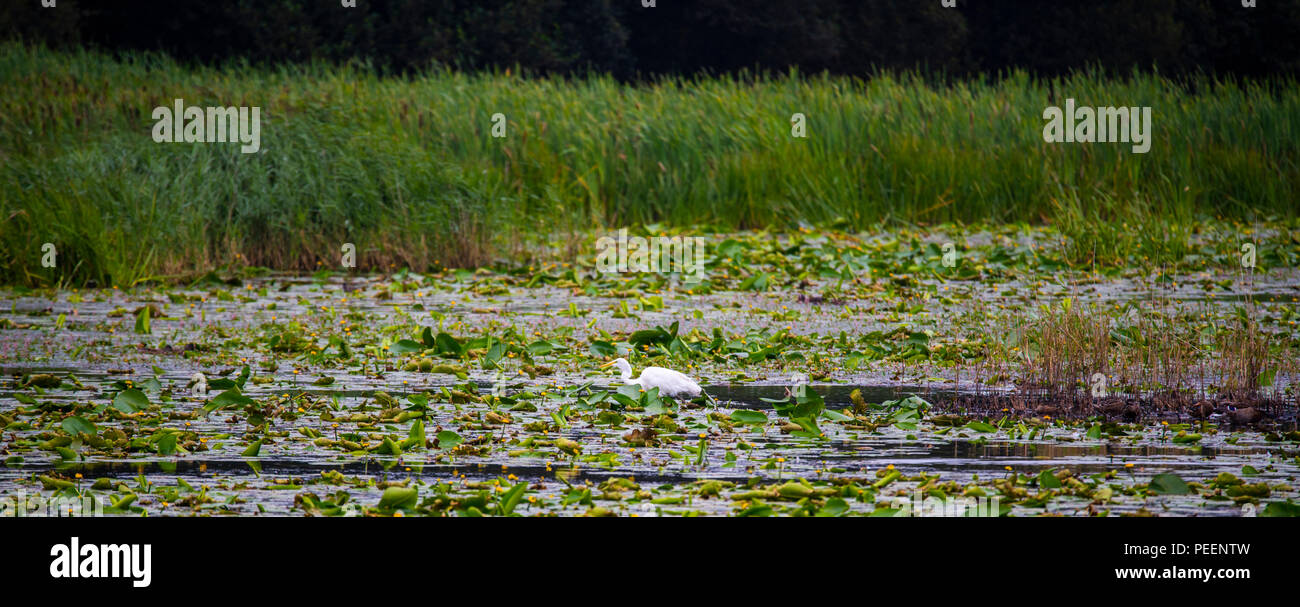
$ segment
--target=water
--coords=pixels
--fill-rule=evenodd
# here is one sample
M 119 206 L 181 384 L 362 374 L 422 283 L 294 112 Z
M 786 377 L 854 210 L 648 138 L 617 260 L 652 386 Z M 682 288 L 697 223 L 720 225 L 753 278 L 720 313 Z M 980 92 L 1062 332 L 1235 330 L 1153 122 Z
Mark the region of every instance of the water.
M 613 334 L 680 321 L 683 335 L 691 329 L 735 331 L 764 327 L 813 337 L 809 344 L 832 344 L 838 334 L 893 328 L 898 321 L 862 312 L 864 307 L 797 304 L 787 296 L 726 293 L 690 298 L 666 296 L 664 307 L 614 319 L 610 298 L 575 296 L 555 287 L 474 297 L 465 282 L 423 286 L 382 298 L 376 294 L 392 285 L 376 278 L 342 284 L 272 277 L 243 285 L 139 292 L 10 293 L 0 360 L 0 413 L 12 417 L 0 443 L 0 502 L 23 497 L 87 494 L 108 503 L 136 496 L 119 515 L 275 515 L 392 513 L 378 506 L 390 486 L 418 489 L 404 514 L 500 513 L 511 487 L 525 486 L 512 511 L 520 514 L 723 515 L 772 509 L 771 513 L 892 513 L 891 507 L 927 496 L 998 496 L 1010 515 L 1065 514 L 1249 515 L 1270 503 L 1296 499 L 1297 442 L 1286 438 L 1294 420 L 1263 429 L 1233 429 L 1216 416 L 1203 425 L 1174 415 L 1116 427 L 1113 437 L 1088 438 L 1093 420 L 992 417 L 996 432 L 979 432 L 961 415 L 957 427 L 943 425 L 955 399 L 1011 394 L 1010 384 L 987 386 L 942 365 L 882 363 L 848 371 L 836 360 L 829 377 L 809 380 L 828 410 L 852 414 L 854 389 L 871 405 L 918 395 L 933 405 L 918 424 L 890 423 L 890 410 L 874 409 L 851 421 L 818 420 L 819 436 L 794 430 L 768 401 L 785 398 L 793 373 L 815 368 L 820 346 L 806 348 L 803 361 L 702 365 L 686 371 L 702 379 L 719 407 L 684 404 L 663 417 L 605 402 L 582 404 L 618 382 L 595 368 L 587 347 L 588 323 Z M 381 343 L 411 336 L 416 325 L 465 337 L 513 329 L 530 339 L 549 339 L 568 348 L 535 357 L 555 373 L 534 378 L 518 374 L 519 360 L 507 358 L 503 395 L 537 410 L 511 410 L 514 403 L 450 402 L 442 390 L 475 388 L 483 396 L 500 380 L 476 361 L 466 365 L 467 376 L 402 371 L 400 357 L 375 352 Z M 375 392 L 383 391 L 413 410 L 409 395 L 431 394 L 424 421 L 426 444 L 386 455 L 380 445 L 410 438 L 413 420 L 385 421 Z M 195 394 L 186 385 L 196 370 L 213 380 L 237 378 L 245 363 L 251 370 L 242 392 L 256 404 L 202 412 L 221 389 Z M 94 421 L 98 436 L 121 430 L 124 442 L 104 448 L 78 441 L 54 448 L 65 419 L 72 414 Z M 142 386 L 151 406 L 139 415 L 118 415 L 109 403 L 123 381 Z M 313 347 L 304 352 L 276 352 L 267 335 L 295 320 Z M 1148 482 L 1160 474 L 1174 474 L 1194 486 L 1188 495 L 1150 495 Z M 941 334 L 955 322 L 931 301 L 932 311 L 907 317 Z M 151 302 L 165 312 L 146 334 L 136 334 L 134 309 Z M 63 386 L 40 391 L 19 381 L 34 374 L 55 374 Z M 740 411 L 761 411 L 770 421 L 752 425 L 717 418 Z M 623 437 L 646 426 L 656 427 L 655 442 L 638 446 Z M 330 334 L 349 340 L 352 358 L 331 356 Z M 1228 495 L 1242 485 L 1268 484 L 1267 496 Z M 454 432 L 462 446 L 431 445 L 443 430 Z M 1062 473 L 1061 488 L 1043 487 L 1039 474 Z M 73 489 L 44 488 L 41 478 L 71 481 Z M 553 441 L 572 440 L 582 449 L 575 457 Z M 175 432 L 177 452 L 158 443 L 167 431 Z M 1179 431 L 1203 436 L 1193 443 L 1174 442 Z M 572 303 L 589 315 L 559 316 Z M 488 413 L 510 417 L 509 423 L 487 422 Z M 243 454 L 260 439 L 257 455 Z M 554 418 L 567 405 L 571 416 Z

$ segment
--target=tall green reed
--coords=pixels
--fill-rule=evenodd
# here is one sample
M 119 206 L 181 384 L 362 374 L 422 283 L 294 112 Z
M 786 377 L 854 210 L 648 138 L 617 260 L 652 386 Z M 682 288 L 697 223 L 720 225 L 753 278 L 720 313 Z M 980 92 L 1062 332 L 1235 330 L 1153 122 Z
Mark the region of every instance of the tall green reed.
M 1294 82 L 1244 83 L 1201 80 L 1183 85 L 1150 74 L 1118 79 L 1086 73 L 1044 82 L 1019 73 L 940 85 L 907 73 L 864 79 L 798 75 L 673 78 L 627 86 L 604 76 L 570 79 L 435 70 L 413 78 L 381 78 L 365 66 L 187 67 L 157 55 L 108 56 L 91 52 L 59 53 L 13 43 L 0 49 L 0 282 L 40 284 L 62 279 L 102 285 L 189 274 L 236 261 L 299 271 L 336 266 L 343 242 L 356 243 L 361 267 L 476 265 L 519 253 L 527 241 L 599 228 L 662 222 L 729 230 L 839 221 L 860 229 L 885 223 L 1054 222 L 1071 241 L 1070 260 L 1079 263 L 1115 262 L 1143 231 L 1119 228 L 1125 224 L 1188 225 L 1200 218 L 1294 217 L 1299 172 L 1300 90 Z M 1134 155 L 1127 144 L 1049 144 L 1042 142 L 1042 110 L 1069 97 L 1089 106 L 1152 106 L 1154 117 L 1152 152 Z M 152 142 L 150 112 L 178 97 L 188 105 L 261 106 L 263 152 L 244 156 L 235 144 L 169 144 Z M 39 267 L 40 242 L 54 242 L 62 254 L 57 270 Z M 796 112 L 808 116 L 808 138 L 792 138 L 789 121 Z M 508 137 L 490 137 L 492 114 L 508 117 Z

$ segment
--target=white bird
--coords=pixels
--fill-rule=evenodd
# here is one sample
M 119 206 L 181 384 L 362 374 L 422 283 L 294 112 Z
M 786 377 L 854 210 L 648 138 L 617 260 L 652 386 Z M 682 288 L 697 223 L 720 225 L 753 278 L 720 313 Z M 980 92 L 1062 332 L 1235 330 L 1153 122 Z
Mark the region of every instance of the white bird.
M 637 379 L 632 379 L 632 368 L 626 359 L 618 358 L 600 366 L 601 369 L 616 365 L 621 373 L 621 377 L 625 384 L 632 385 L 639 385 L 644 389 L 658 388 L 660 395 L 676 398 L 681 397 L 693 398 L 699 396 L 702 390 L 699 384 L 684 374 L 670 369 L 659 367 L 646 367 Z

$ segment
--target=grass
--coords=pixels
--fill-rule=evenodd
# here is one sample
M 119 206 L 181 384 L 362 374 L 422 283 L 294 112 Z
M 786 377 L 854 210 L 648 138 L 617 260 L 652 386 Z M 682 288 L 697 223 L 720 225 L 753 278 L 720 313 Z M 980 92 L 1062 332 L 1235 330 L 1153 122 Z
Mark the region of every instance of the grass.
M 0 50 L 0 253 L 0 284 L 105 286 L 184 278 L 235 262 L 295 271 L 338 266 L 343 243 L 356 243 L 358 268 L 474 266 L 523 255 L 530 243 L 563 244 L 592 229 L 656 223 L 726 231 L 753 228 L 788 230 L 804 222 L 860 229 L 883 225 L 1022 222 L 1054 224 L 1067 240 L 1067 261 L 1074 264 L 1120 264 L 1134 253 L 1186 255 L 1187 232 L 1201 219 L 1224 218 L 1241 222 L 1295 218 L 1300 182 L 1300 89 L 1295 82 L 1243 83 L 1200 80 L 1182 85 L 1149 74 L 1114 80 L 1087 73 L 1049 82 L 1018 75 L 939 86 L 905 73 L 864 80 L 792 74 L 778 77 L 669 79 L 647 86 L 626 86 L 601 76 L 573 80 L 435 71 L 412 78 L 380 78 L 362 66 L 187 67 L 162 56 L 64 53 L 8 42 Z M 1153 106 L 1153 151 L 1134 156 L 1127 145 L 1053 145 L 1042 142 L 1042 110 L 1070 97 L 1090 106 Z M 162 144 L 151 141 L 151 111 L 179 97 L 188 105 L 261 106 L 263 153 L 243 156 L 235 144 Z M 808 139 L 791 138 L 789 119 L 796 111 L 808 115 Z M 52 241 L 60 252 L 58 268 L 42 269 L 40 244 Z M 490 115 L 508 116 L 508 137 L 492 139 Z

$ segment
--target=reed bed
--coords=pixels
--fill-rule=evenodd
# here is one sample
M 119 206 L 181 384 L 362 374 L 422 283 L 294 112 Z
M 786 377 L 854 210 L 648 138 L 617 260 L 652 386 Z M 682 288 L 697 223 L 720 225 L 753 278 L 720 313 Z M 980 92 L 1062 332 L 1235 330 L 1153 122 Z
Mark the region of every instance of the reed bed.
M 1068 240 L 1072 264 L 1121 263 L 1135 246 L 1159 248 L 1132 238 L 1157 238 L 1175 255 L 1184 232 L 1199 218 L 1294 218 L 1300 177 L 1300 91 L 1295 82 L 1170 81 L 1154 74 L 1117 79 L 1086 72 L 1055 80 L 1035 80 L 1021 73 L 939 85 L 912 74 L 885 74 L 869 79 L 801 75 L 674 78 L 630 86 L 600 75 L 571 79 L 433 70 L 411 78 L 381 77 L 365 66 L 201 67 L 181 65 L 161 55 L 56 51 L 10 42 L 0 49 L 0 283 L 109 285 L 176 278 L 237 262 L 295 271 L 337 266 L 343 242 L 356 244 L 359 268 L 474 266 L 516 257 L 525 241 L 549 241 L 596 228 L 659 223 L 720 231 L 827 223 L 856 228 L 903 223 L 1055 223 Z M 1152 152 L 1137 156 L 1126 144 L 1055 145 L 1042 142 L 1042 110 L 1069 97 L 1091 106 L 1152 106 L 1154 117 Z M 237 144 L 168 144 L 151 140 L 151 111 L 178 98 L 197 106 L 261 106 L 262 153 L 242 155 Z M 59 269 L 40 267 L 40 243 L 53 242 L 61 253 Z M 792 138 L 790 120 L 796 112 L 807 116 L 808 138 Z M 508 117 L 508 137 L 491 137 L 491 115 Z M 1145 222 L 1163 228 L 1120 229 Z

